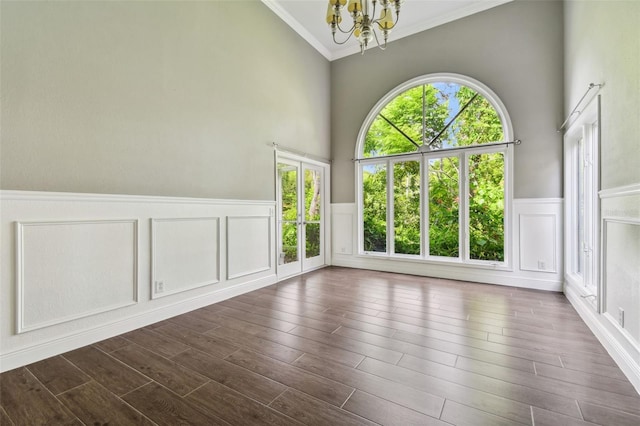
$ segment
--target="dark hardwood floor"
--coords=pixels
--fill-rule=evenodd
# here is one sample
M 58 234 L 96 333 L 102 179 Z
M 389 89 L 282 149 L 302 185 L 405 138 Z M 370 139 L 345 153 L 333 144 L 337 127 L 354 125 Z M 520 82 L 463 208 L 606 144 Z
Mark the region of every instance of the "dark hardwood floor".
M 640 425 L 640 397 L 562 294 L 437 279 L 341 268 L 326 268 L 113 338 L 1 374 L 0 425 L 127 425 L 131 424 L 256 425 L 448 425 Z

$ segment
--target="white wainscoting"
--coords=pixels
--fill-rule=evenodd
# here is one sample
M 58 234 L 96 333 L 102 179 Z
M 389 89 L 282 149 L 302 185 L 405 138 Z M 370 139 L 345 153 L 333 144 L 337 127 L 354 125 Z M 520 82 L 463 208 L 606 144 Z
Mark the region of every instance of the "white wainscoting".
M 272 233 L 270 216 L 234 216 L 227 218 L 227 279 L 230 280 L 272 269 Z
M 135 304 L 138 300 L 137 279 L 137 220 L 126 220 L 35 222 L 16 222 L 17 320 L 17 332 L 21 333 Z
M 513 199 L 513 231 L 511 245 L 514 252 L 509 254 L 513 264 L 506 267 L 476 266 L 411 259 L 390 258 L 385 256 L 359 254 L 358 237 L 357 208 L 355 203 L 332 204 L 332 265 L 437 277 L 553 291 L 561 291 L 563 270 L 562 253 L 562 221 L 563 203 L 562 199 Z
M 184 218 L 152 219 L 152 298 L 165 297 L 182 291 L 213 284 L 219 282 L 219 256 L 220 250 L 219 227 L 219 218 L 215 217 L 207 218 Z
M 276 282 L 273 239 L 275 231 L 274 202 L 268 201 L 193 199 L 188 198 L 10 191 L 0 191 L 1 224 L 0 267 L 0 372 L 64 352 L 259 288 Z
M 580 289 L 568 278 L 565 282 L 565 293 L 578 312 L 615 360 L 640 393 L 640 184 L 600 191 L 601 220 L 602 224 L 601 228 L 602 238 L 599 249 L 602 255 L 600 279 L 602 313 L 596 312 L 591 305 L 581 297 Z M 624 312 L 624 325 L 620 324 L 620 307 Z

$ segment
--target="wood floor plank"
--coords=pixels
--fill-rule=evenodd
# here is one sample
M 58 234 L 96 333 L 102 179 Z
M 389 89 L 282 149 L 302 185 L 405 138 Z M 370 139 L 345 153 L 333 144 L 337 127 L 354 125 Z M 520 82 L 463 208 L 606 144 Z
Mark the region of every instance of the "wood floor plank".
M 396 381 L 426 392 L 433 392 L 440 397 L 460 403 L 485 412 L 494 414 L 518 422 L 528 424 L 531 418 L 529 405 L 451 382 L 419 373 L 405 368 L 384 363 L 373 359 L 367 358 L 359 365 L 357 369 Z
M 13 426 L 16 424 L 11 420 L 2 406 L 0 406 L 0 425 Z
M 228 423 L 212 414 L 206 414 L 196 407 L 193 403 L 178 396 L 157 383 L 151 383 L 123 396 L 123 399 L 154 422 L 161 426 L 190 425 L 213 425 L 228 426 Z
M 82 423 L 72 414 L 46 389 L 38 381 L 26 368 L 19 368 L 2 374 L 2 379 L 0 383 L 0 400 L 7 415 L 15 425 L 81 425 Z
M 298 350 L 303 352 L 316 354 L 329 359 L 351 366 L 355 366 L 364 359 L 363 355 L 325 344 L 316 341 L 291 334 L 278 331 L 270 329 L 258 334 L 257 336 Z
M 128 341 L 120 336 L 117 336 L 95 343 L 94 346 L 103 351 L 109 353 L 119 349 L 126 346 L 130 344 Z
M 240 350 L 226 358 L 228 361 L 283 384 L 313 396 L 324 401 L 339 407 L 345 402 L 354 389 L 334 381 L 311 374 L 297 367 L 257 354 L 244 350 Z
M 270 426 L 268 425 L 282 426 L 295 425 L 299 423 L 288 417 L 276 411 L 216 382 L 210 382 L 189 395 L 186 399 L 191 402 L 202 410 L 218 417 L 233 425 L 258 425 Z
M 443 340 L 452 343 L 468 346 L 479 349 L 504 355 L 521 358 L 526 360 L 560 366 L 561 364 L 559 356 L 555 354 L 541 351 L 537 351 L 525 348 L 513 347 L 492 342 L 469 338 L 461 338 L 455 335 L 441 334 L 434 336 L 398 331 L 393 337 L 394 339 L 409 342 L 416 344 L 426 344 L 431 339 Z
M 286 386 L 227 361 L 212 357 L 202 352 L 192 349 L 173 357 L 174 361 L 217 382 L 260 402 L 264 404 L 268 404 L 272 401 L 286 389 Z
M 628 396 L 637 397 L 638 394 L 632 384 L 627 380 L 622 380 L 568 369 L 553 366 L 546 364 L 536 364 L 536 374 L 540 376 L 572 383 L 586 387 L 603 390 Z
M 89 382 L 91 378 L 85 374 L 79 369 L 64 358 L 60 356 L 56 356 L 31 364 L 27 367 L 32 374 L 51 392 L 55 395 L 85 383 Z
M 287 332 L 296 326 L 295 324 L 288 322 L 256 314 L 249 312 L 236 309 L 226 306 L 225 310 L 220 312 L 220 315 L 241 320 L 280 331 Z
M 132 407 L 100 385 L 93 381 L 60 394 L 59 398 L 82 422 L 88 425 L 152 425 L 155 424 Z
M 446 426 L 447 424 L 435 418 L 424 415 L 418 412 L 386 400 L 358 390 L 356 390 L 342 408 L 346 410 L 368 419 L 376 423 L 384 425 L 395 425 L 399 426 L 414 425 L 437 426 Z
M 593 404 L 581 401 L 579 401 L 579 404 L 584 420 L 590 422 L 604 425 L 627 426 L 636 426 L 640 425 L 640 416 L 635 415 Z
M 337 334 L 332 334 L 299 326 L 288 332 L 291 334 L 309 339 L 332 346 L 338 347 L 345 350 L 356 353 L 376 359 L 394 364 L 399 361 L 403 354 L 396 350 L 389 349 L 347 338 Z
M 458 368 L 499 379 L 509 382 L 535 388 L 552 394 L 565 396 L 579 400 L 596 404 L 603 404 L 609 407 L 639 415 L 640 415 L 640 396 L 633 397 L 596 389 L 585 387 L 571 383 L 530 374 L 519 371 L 506 368 L 500 368 L 496 366 L 478 361 L 460 358 L 456 366 Z
M 210 355 L 222 358 L 236 351 L 239 347 L 227 340 L 199 333 L 191 329 L 175 324 L 168 324 L 161 327 L 154 329 L 154 331 L 179 341 L 184 344 L 193 348 L 201 350 Z
M 434 418 L 438 418 L 445 399 L 428 392 L 424 392 L 400 383 L 356 369 L 308 354 L 304 355 L 293 364 L 317 375 L 336 381 L 378 397 L 395 403 Z M 436 392 L 433 388 L 430 392 Z
M 66 353 L 62 356 L 71 362 L 89 376 L 112 392 L 120 396 L 149 382 L 151 380 L 128 366 L 120 362 L 96 348 L 89 346 Z
M 432 361 L 451 366 L 455 365 L 457 354 L 443 350 L 443 346 L 438 346 L 436 340 L 436 344 L 428 346 L 424 345 L 420 345 L 392 338 L 388 338 L 367 333 L 358 330 L 354 330 L 347 327 L 342 327 L 334 333 L 347 338 L 365 342 L 385 348 L 401 352 L 407 354 L 412 354 Z
M 172 339 L 148 329 L 143 328 L 121 335 L 127 340 L 154 352 L 162 356 L 171 357 L 176 355 L 189 349 L 190 347 L 174 339 Z
M 506 381 L 466 371 L 456 368 L 444 366 L 416 357 L 405 355 L 398 365 L 399 366 L 450 382 L 469 387 L 529 405 L 533 405 L 570 416 L 579 418 L 580 414 L 575 399 L 543 391 L 518 384 L 510 383 Z
M 560 426 L 558 425 L 567 426 L 593 426 L 593 423 L 587 422 L 583 420 L 565 416 L 536 407 L 532 407 L 532 416 L 535 426 Z M 610 425 L 614 426 L 618 425 Z
M 572 370 L 580 371 L 596 375 L 614 378 L 620 380 L 628 380 L 620 368 L 616 365 L 612 366 L 606 365 L 599 365 L 595 366 L 594 363 L 587 360 L 572 356 L 573 354 L 568 353 L 559 356 L 561 362 L 560 366 Z
M 574 342 L 558 339 L 546 339 L 541 336 L 535 340 L 533 335 L 528 338 L 517 338 L 489 333 L 487 338 L 491 342 L 498 343 L 507 346 L 525 348 L 537 351 L 553 351 L 558 354 L 562 354 L 570 351 L 574 353 L 579 352 L 585 357 L 590 357 L 594 362 L 609 365 L 615 365 L 615 363 L 602 347 L 591 344 L 587 342 Z
M 219 325 L 215 323 L 209 321 L 203 320 L 192 315 L 186 314 L 182 315 L 176 316 L 168 319 L 168 323 L 169 322 L 179 325 L 183 327 L 188 328 L 201 333 L 217 328 Z
M 170 389 L 179 395 L 183 396 L 209 381 L 207 378 L 175 362 L 154 353 L 137 345 L 131 345 L 114 352 L 113 356 L 135 369 L 146 376 Z
M 267 327 L 241 320 L 241 319 L 226 317 L 219 313 L 223 313 L 226 308 L 215 305 L 210 305 L 198 310 L 191 312 L 196 318 L 213 322 L 227 328 L 240 331 L 249 334 L 253 335 L 265 330 Z
M 456 426 L 514 426 L 514 420 L 501 417 L 461 404 L 448 399 L 445 403 L 441 418 L 441 420 Z M 532 424 L 531 421 L 516 422 L 519 424 Z M 539 426 L 536 422 L 536 426 Z M 559 426 L 557 423 L 555 426 Z
M 289 389 L 277 398 L 270 406 L 288 416 L 308 425 L 331 425 L 352 426 L 374 426 L 375 424 L 361 417 L 348 412 L 340 408 L 293 390 Z
M 304 352 L 298 350 L 257 336 L 244 333 L 238 330 L 234 330 L 226 327 L 220 327 L 205 334 L 215 337 L 232 341 L 237 345 L 282 361 L 289 363 L 301 356 Z

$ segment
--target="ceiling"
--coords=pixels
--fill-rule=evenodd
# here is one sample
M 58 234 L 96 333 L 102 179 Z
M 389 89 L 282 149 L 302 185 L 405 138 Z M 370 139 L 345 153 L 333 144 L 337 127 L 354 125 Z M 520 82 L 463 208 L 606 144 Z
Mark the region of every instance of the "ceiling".
M 344 45 L 338 45 L 333 42 L 330 30 L 325 20 L 327 9 L 328 0 L 261 0 L 266 5 L 297 32 L 301 36 L 329 60 L 335 60 L 361 51 L 356 40 L 352 39 Z M 514 0 L 405 0 L 402 4 L 400 18 L 397 28 L 393 30 L 389 38 L 390 42 L 437 26 L 458 19 L 486 10 Z M 352 21 L 345 16 L 345 22 Z

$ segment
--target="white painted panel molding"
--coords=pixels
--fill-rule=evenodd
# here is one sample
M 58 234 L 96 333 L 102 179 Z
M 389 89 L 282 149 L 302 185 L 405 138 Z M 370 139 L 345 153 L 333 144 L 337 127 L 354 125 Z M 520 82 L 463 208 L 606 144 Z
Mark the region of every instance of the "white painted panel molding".
M 556 263 L 558 254 L 556 248 L 556 243 L 559 237 L 557 233 L 557 221 L 559 218 L 553 214 L 533 214 L 523 213 L 519 215 L 519 252 L 520 270 L 527 271 L 543 271 L 557 273 L 557 267 Z
M 206 218 L 167 218 L 151 220 L 152 234 L 152 267 L 151 290 L 152 298 L 162 297 L 219 282 L 219 267 L 220 261 L 219 218 L 214 217 Z
M 273 235 L 275 226 L 273 215 L 276 202 L 257 200 L 227 200 L 145 196 L 17 191 L 0 191 L 0 365 L 0 371 L 5 371 L 112 337 L 276 282 Z M 153 280 L 163 281 L 163 292 L 154 294 Z M 235 280 L 227 280 L 227 264 Z M 227 235 L 227 216 L 231 229 Z M 230 260 L 226 249 L 231 248 Z
M 229 216 L 227 219 L 227 279 L 233 279 L 253 274 L 271 269 L 272 265 L 271 258 L 272 249 L 271 226 L 271 216 Z
M 640 392 L 640 261 L 640 188 L 640 184 L 608 189 L 600 191 L 601 225 L 602 240 L 599 245 L 602 259 L 600 283 L 600 291 L 603 313 L 599 314 L 582 295 L 580 287 L 569 279 L 565 279 L 565 293 L 572 304 L 639 392 Z
M 334 213 L 332 219 L 332 228 L 333 253 L 338 253 L 344 255 L 353 255 L 353 214 L 347 213 Z
M 137 300 L 137 219 L 125 220 L 72 221 L 48 222 L 16 222 L 17 320 L 17 332 L 21 333 L 84 317 L 134 304 Z

